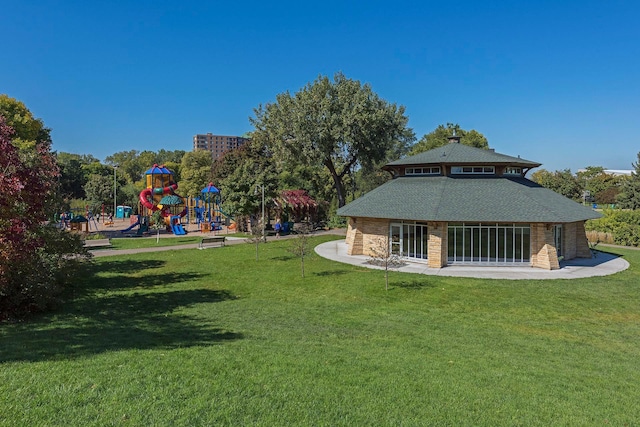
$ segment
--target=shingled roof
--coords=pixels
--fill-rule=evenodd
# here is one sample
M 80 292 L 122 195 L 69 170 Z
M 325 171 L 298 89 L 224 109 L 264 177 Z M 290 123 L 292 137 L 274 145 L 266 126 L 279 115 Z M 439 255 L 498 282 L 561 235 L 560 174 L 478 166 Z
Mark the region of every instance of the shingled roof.
M 602 215 L 593 210 L 522 177 L 474 176 L 427 176 L 423 177 L 399 177 L 384 184 L 336 211 L 339 216 L 356 217 L 384 218 L 404 220 L 451 222 L 476 222 L 565 223 L 598 218 Z
M 450 144 L 408 157 L 386 164 L 384 170 L 394 166 L 423 165 L 443 165 L 441 164 L 470 165 L 481 164 L 494 165 L 517 166 L 525 168 L 532 168 L 540 166 L 540 163 L 535 162 L 494 152 L 493 150 L 482 149 L 473 147 L 458 143 L 448 143 Z

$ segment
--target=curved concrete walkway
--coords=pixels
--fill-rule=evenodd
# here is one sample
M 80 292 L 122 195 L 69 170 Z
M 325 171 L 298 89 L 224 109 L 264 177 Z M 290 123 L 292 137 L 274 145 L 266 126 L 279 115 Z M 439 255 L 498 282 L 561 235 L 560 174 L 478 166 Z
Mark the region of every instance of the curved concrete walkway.
M 427 268 L 425 264 L 419 263 L 407 263 L 396 271 L 429 275 L 499 279 L 521 280 L 526 279 L 571 279 L 610 275 L 624 270 L 629 267 L 629 263 L 621 257 L 603 252 L 597 252 L 597 256 L 589 259 L 583 258 L 562 262 L 559 270 L 547 270 L 529 267 L 454 266 L 449 266 L 437 269 Z M 347 243 L 343 240 L 336 240 L 317 245 L 315 251 L 318 255 L 335 261 L 368 268 L 381 269 L 380 267 L 369 264 L 370 257 L 362 255 L 347 255 Z

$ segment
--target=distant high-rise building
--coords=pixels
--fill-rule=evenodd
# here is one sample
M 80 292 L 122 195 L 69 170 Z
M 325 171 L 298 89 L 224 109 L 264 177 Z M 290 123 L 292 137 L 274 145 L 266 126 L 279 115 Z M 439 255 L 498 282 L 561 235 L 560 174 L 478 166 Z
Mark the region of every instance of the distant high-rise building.
M 229 150 L 238 148 L 250 139 L 237 136 L 229 136 L 215 135 L 211 133 L 199 134 L 193 136 L 193 151 L 206 150 L 211 152 L 213 159 L 217 159 L 225 152 Z

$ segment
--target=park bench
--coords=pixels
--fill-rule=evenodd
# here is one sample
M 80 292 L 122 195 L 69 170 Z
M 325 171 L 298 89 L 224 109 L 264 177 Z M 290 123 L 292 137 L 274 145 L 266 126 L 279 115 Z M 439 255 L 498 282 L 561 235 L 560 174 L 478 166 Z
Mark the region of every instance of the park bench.
M 84 240 L 82 245 L 86 248 L 94 248 L 107 247 L 111 247 L 111 243 L 109 238 L 105 238 L 107 239 L 100 239 Z
M 198 249 L 205 249 L 209 247 L 224 246 L 225 246 L 225 236 L 214 236 L 212 237 L 208 237 L 202 238 L 199 244 Z

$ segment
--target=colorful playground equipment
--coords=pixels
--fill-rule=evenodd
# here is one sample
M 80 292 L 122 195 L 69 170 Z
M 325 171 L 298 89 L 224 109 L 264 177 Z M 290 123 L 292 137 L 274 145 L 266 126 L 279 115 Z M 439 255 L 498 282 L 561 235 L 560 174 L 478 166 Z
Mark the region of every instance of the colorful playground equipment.
M 187 206 L 183 197 L 175 193 L 178 186 L 173 179 L 173 173 L 163 165 L 159 166 L 155 163 L 152 168 L 145 172 L 147 187 L 139 194 L 139 200 L 142 208 L 140 218 L 145 218 L 148 226 L 149 217 L 156 211 L 161 211 L 161 215 L 167 227 L 167 231 L 170 231 L 177 235 L 186 234 L 180 220 L 187 214 Z M 143 224 L 143 220 L 141 219 L 130 228 Z
M 205 188 L 201 190 L 201 195 L 194 200 L 194 210 L 196 222 L 202 232 L 216 231 L 222 229 L 222 219 L 223 215 L 228 226 L 232 225 L 233 218 L 221 209 L 221 197 L 220 190 L 210 182 Z

